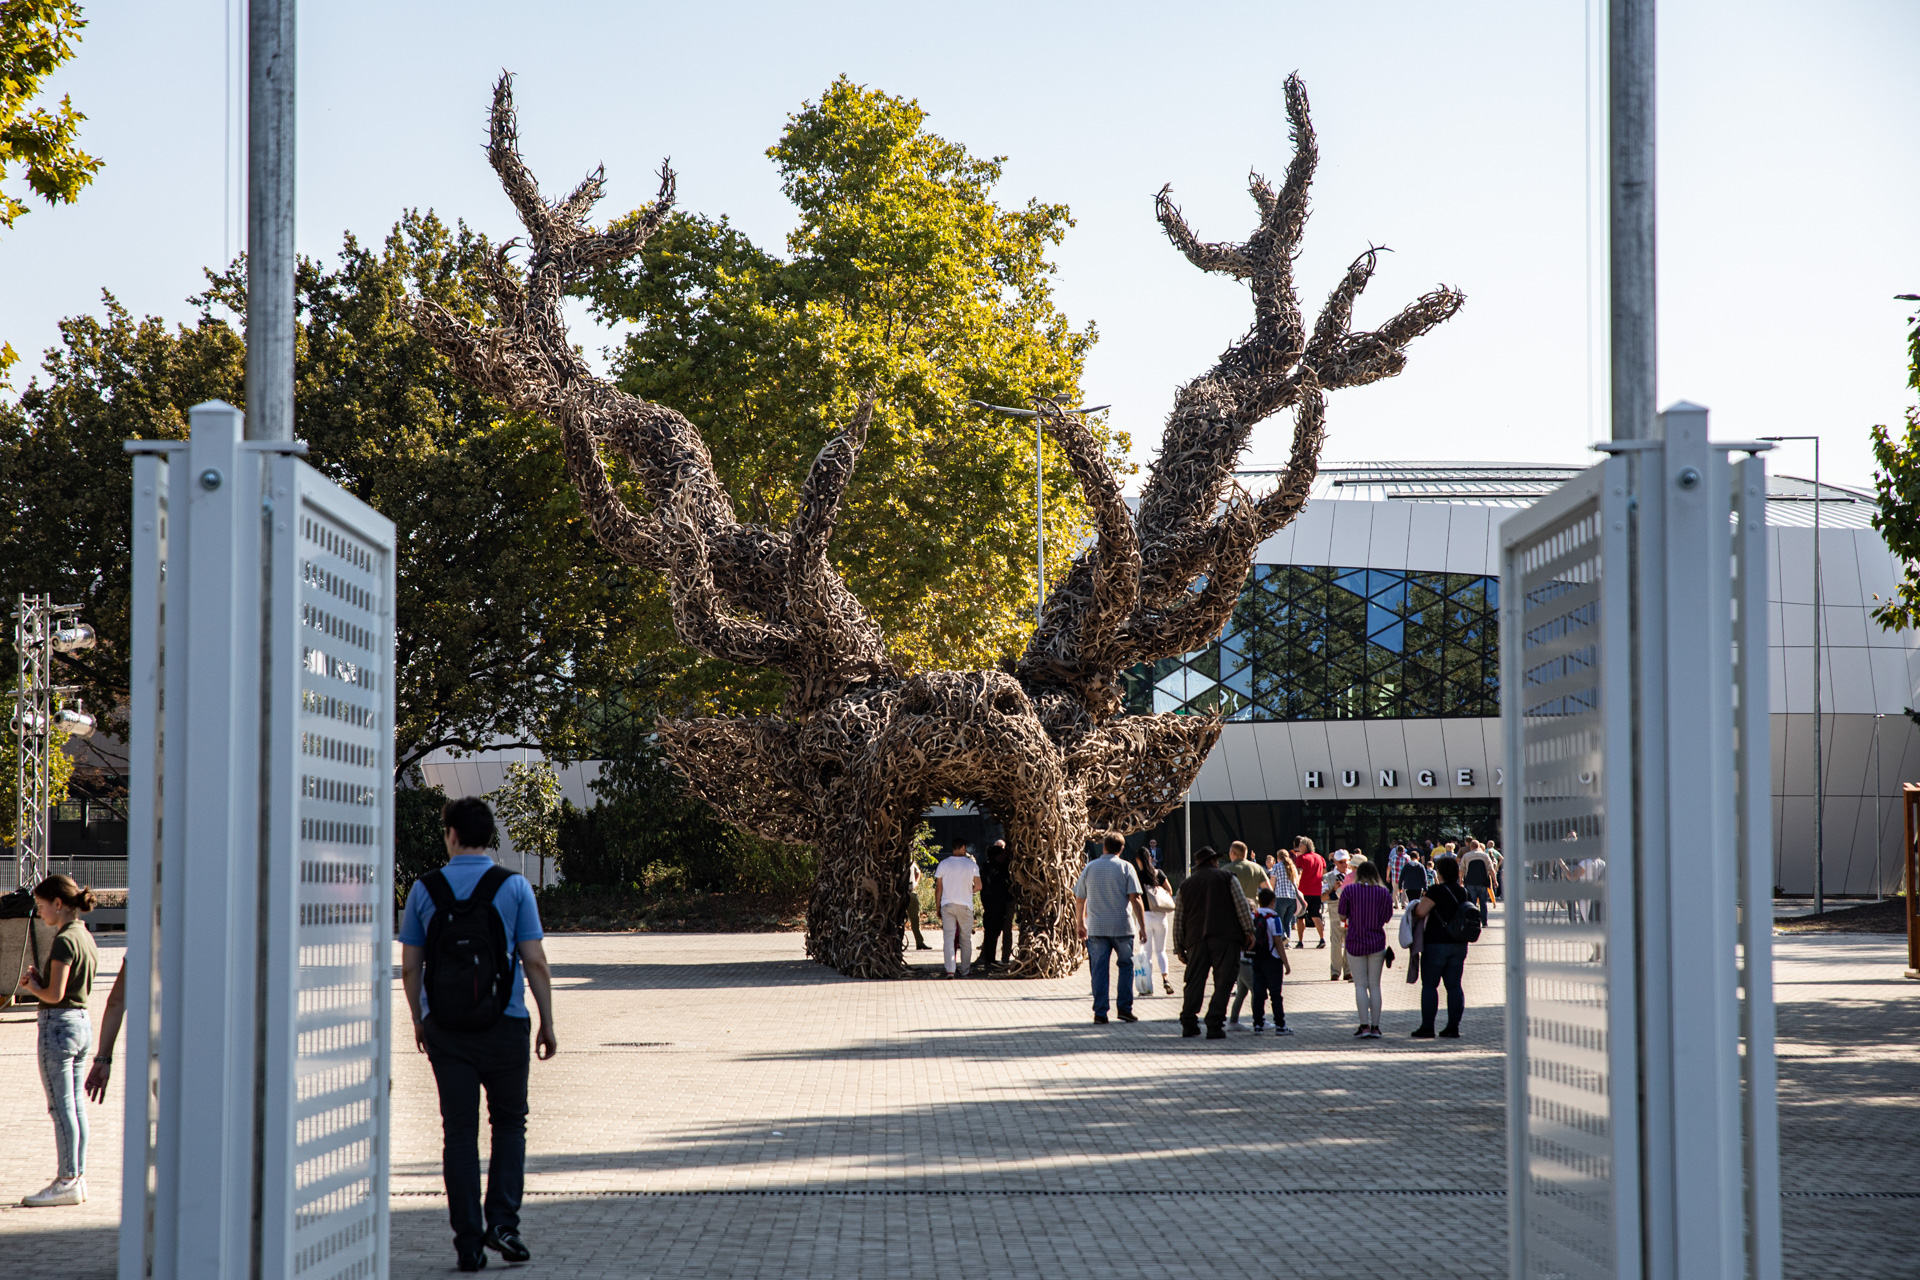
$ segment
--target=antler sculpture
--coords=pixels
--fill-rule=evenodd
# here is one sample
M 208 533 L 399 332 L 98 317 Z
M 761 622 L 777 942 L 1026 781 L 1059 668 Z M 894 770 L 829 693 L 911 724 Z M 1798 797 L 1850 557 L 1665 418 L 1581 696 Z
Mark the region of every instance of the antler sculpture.
M 547 204 L 519 154 L 510 76 L 495 85 L 488 156 L 528 234 L 524 270 L 501 251 L 490 271 L 491 323 L 416 300 L 413 318 L 469 380 L 506 403 L 554 422 L 596 536 L 618 556 L 666 572 L 679 639 L 712 657 L 784 672 L 789 690 L 779 715 L 663 722 L 659 733 L 689 785 L 730 819 L 773 839 L 813 843 L 820 869 L 808 914 L 808 954 L 853 976 L 901 973 L 908 835 L 929 803 L 952 796 L 981 804 L 1005 825 L 1025 921 L 1016 973 L 1058 977 L 1078 966 L 1069 888 L 1086 842 L 1097 829 L 1149 827 L 1180 802 L 1221 730 L 1217 717 L 1125 714 L 1117 686 L 1123 669 L 1203 645 L 1227 622 L 1258 545 L 1304 507 L 1324 436 L 1324 392 L 1398 374 L 1409 342 L 1456 312 L 1462 295 L 1438 288 L 1371 333 L 1351 330 L 1351 307 L 1376 268 L 1376 248 L 1356 259 L 1307 332 L 1291 277 L 1317 157 L 1304 86 L 1292 76 L 1285 87 L 1295 153 L 1280 191 L 1251 176 L 1261 221 L 1246 244 L 1200 242 L 1162 189 L 1155 210 L 1169 237 L 1196 267 L 1249 281 L 1256 322 L 1209 371 L 1180 390 L 1136 514 L 1082 418 L 1048 401 L 1036 406 L 1042 424 L 1067 457 L 1093 513 L 1097 536 L 1045 599 L 1041 623 L 1014 671 L 902 673 L 888 658 L 883 635 L 826 557 L 839 507 L 872 421 L 872 398 L 812 462 L 795 516 L 780 530 L 738 522 L 698 431 L 679 413 L 620 391 L 594 376 L 572 347 L 559 307 L 569 283 L 637 254 L 672 206 L 675 175 L 664 165 L 655 203 L 616 229 L 592 231 L 585 219 L 604 189 L 598 169 L 561 202 Z M 1286 407 L 1296 410 L 1292 455 L 1276 489 L 1256 499 L 1232 481 L 1252 426 Z M 623 501 L 606 470 L 609 450 L 631 464 L 646 502 L 640 511 Z

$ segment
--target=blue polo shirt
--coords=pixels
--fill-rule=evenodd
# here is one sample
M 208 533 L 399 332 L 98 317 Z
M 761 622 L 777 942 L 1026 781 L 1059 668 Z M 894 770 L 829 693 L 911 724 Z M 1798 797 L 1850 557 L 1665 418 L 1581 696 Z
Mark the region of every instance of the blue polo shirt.
M 512 996 L 503 1016 L 518 1018 L 528 1018 L 524 997 L 524 974 L 516 953 L 520 941 L 544 938 L 532 887 L 524 876 L 515 873 L 500 887 L 492 902 L 503 923 L 510 956 L 514 958 Z M 436 909 L 424 885 L 416 880 L 409 892 L 398 937 L 402 945 L 425 947 L 429 923 Z M 453 856 L 442 870 L 456 898 L 468 898 L 483 874 L 495 864 L 490 854 L 462 854 Z M 428 1013 L 425 985 L 421 991 L 421 1015 Z

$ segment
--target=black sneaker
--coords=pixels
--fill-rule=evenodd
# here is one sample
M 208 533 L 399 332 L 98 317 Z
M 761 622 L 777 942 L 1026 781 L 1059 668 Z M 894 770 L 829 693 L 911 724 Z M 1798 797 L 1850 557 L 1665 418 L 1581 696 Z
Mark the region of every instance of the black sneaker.
M 1219 1027 L 1208 1027 L 1205 1038 L 1210 1040 L 1217 1039 L 1227 1039 L 1226 1034 L 1224 1029 Z
M 1097 1025 L 1103 1025 L 1109 1022 L 1108 1016 L 1103 1014 L 1095 1014 L 1093 1017 L 1093 1023 Z
M 1415 1030 L 1411 1033 L 1410 1038 L 1417 1039 L 1431 1039 L 1435 1038 L 1435 1032 L 1427 1028 L 1420 1028 Z
M 1317 943 L 1316 949 L 1325 949 L 1327 944 L 1324 938 Z
M 488 1259 L 483 1249 L 476 1255 L 457 1255 L 457 1270 L 461 1272 L 476 1272 L 487 1267 Z
M 1201 1036 L 1201 1029 L 1198 1024 L 1182 1025 L 1182 1034 L 1183 1038 L 1195 1038 Z
M 515 1231 L 509 1230 L 489 1230 L 483 1238 L 484 1246 L 501 1254 L 503 1261 L 519 1263 L 530 1260 L 530 1251 Z
M 1438 1038 L 1460 1038 L 1460 1031 L 1456 1028 L 1449 1028 L 1438 1031 Z
M 1135 1023 L 1140 1020 L 1138 1016 L 1130 1012 L 1122 1011 L 1117 1014 L 1118 1018 L 1124 1023 Z

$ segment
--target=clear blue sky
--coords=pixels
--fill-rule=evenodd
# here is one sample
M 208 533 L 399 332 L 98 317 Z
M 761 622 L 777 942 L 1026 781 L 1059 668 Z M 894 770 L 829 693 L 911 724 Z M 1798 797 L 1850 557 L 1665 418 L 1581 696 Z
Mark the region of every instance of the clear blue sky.
M 765 245 L 778 246 L 792 221 L 764 152 L 791 111 L 839 75 L 920 100 L 936 130 L 978 152 L 1009 156 L 1002 199 L 1065 201 L 1079 221 L 1058 256 L 1060 300 L 1072 319 L 1100 326 L 1085 391 L 1115 408 L 1145 462 L 1176 384 L 1201 371 L 1250 318 L 1239 288 L 1195 273 L 1164 243 L 1151 217 L 1151 194 L 1168 181 L 1203 236 L 1240 237 L 1251 225 L 1243 178 L 1250 166 L 1277 176 L 1288 160 L 1279 86 L 1297 68 L 1309 83 L 1323 153 L 1301 276 L 1311 303 L 1370 240 L 1393 248 L 1359 315 L 1373 323 L 1437 281 L 1467 292 L 1463 314 L 1418 345 L 1405 375 L 1331 401 L 1329 459 L 1588 459 L 1585 4 L 1580 0 L 1387 0 L 1168 5 L 1033 3 L 598 4 L 410 3 L 306 3 L 300 25 L 299 242 L 304 253 L 331 255 L 345 231 L 377 239 L 406 206 L 431 207 L 502 237 L 517 230 L 481 154 L 489 82 L 502 67 L 518 72 L 525 152 L 554 190 L 603 160 L 611 178 L 610 214 L 644 201 L 660 157 L 673 155 L 684 208 L 730 216 Z M 1920 119 L 1910 100 L 1920 60 L 1920 5 L 1908 0 L 1665 0 L 1660 25 L 1661 394 L 1710 405 L 1720 437 L 1820 432 L 1832 479 L 1869 481 L 1868 426 L 1899 419 L 1905 396 L 1901 293 L 1920 291 Z M 89 117 L 83 141 L 107 166 L 76 207 L 36 208 L 0 240 L 0 333 L 26 356 L 23 383 L 64 316 L 94 310 L 104 287 L 137 312 L 187 319 L 186 299 L 240 234 L 227 226 L 223 0 L 164 4 L 97 1 L 78 57 L 55 81 Z M 1288 430 L 1281 420 L 1255 436 L 1254 459 L 1278 459 Z M 1776 464 L 1804 475 L 1811 463 L 1798 446 Z M 593 349 L 608 340 L 582 325 L 575 336 Z

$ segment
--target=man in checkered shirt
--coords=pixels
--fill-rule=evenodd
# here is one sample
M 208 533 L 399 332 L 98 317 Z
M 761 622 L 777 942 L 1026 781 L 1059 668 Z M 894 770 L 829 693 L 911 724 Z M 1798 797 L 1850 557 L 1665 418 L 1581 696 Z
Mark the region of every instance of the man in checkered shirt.
M 1404 844 L 1395 844 L 1391 850 L 1387 860 L 1387 882 L 1393 894 L 1393 901 L 1396 908 L 1404 906 L 1407 900 L 1405 891 L 1401 886 L 1401 874 L 1410 856 Z

